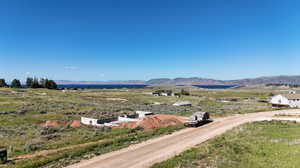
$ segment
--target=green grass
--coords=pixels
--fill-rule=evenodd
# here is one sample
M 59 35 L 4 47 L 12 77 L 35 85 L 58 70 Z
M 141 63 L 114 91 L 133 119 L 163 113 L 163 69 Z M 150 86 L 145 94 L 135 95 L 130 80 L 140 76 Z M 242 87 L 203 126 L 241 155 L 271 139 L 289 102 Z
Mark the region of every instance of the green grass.
M 153 130 L 147 131 L 141 131 L 137 129 L 130 130 L 130 133 L 126 136 L 121 137 L 112 139 L 96 144 L 89 145 L 84 147 L 79 147 L 71 150 L 67 150 L 53 154 L 43 157 L 37 157 L 17 162 L 12 162 L 7 164 L 2 168 L 35 168 L 48 166 L 49 167 L 57 167 L 66 166 L 73 163 L 77 162 L 83 159 L 87 159 L 99 155 L 126 147 L 132 144 L 138 143 L 157 136 L 169 134 L 185 127 L 182 125 L 178 125 L 176 126 L 171 126 L 163 128 L 158 128 Z
M 246 124 L 236 128 L 224 134 L 197 146 L 178 155 L 166 161 L 153 165 L 152 168 L 188 168 L 199 167 L 238 168 L 263 168 L 267 167 L 290 168 L 297 168 L 300 164 L 300 160 L 298 159 L 300 155 L 300 124 L 298 123 L 286 121 L 274 121 L 270 122 L 258 122 Z
M 13 113 L 0 115 L 0 147 L 6 147 L 9 151 L 9 157 L 47 149 L 54 149 L 70 145 L 96 141 L 102 139 L 109 138 L 113 139 L 115 137 L 128 134 L 128 130 L 111 130 L 109 129 L 101 130 L 89 127 L 75 128 L 62 127 L 54 128 L 57 130 L 49 135 L 42 135 L 41 133 L 44 129 L 40 123 L 47 120 L 62 120 L 68 122 L 72 120 L 79 120 L 81 116 L 87 117 L 98 118 L 115 117 L 124 114 L 133 113 L 138 110 L 147 111 L 151 111 L 155 113 L 164 113 L 188 116 L 197 111 L 206 111 L 211 113 L 211 116 L 216 117 L 233 114 L 270 110 L 271 108 L 266 104 L 253 101 L 244 101 L 243 98 L 247 97 L 264 98 L 268 97 L 269 92 L 264 92 L 253 90 L 249 91 L 239 90 L 211 90 L 191 89 L 191 96 L 183 96 L 179 98 L 173 97 L 155 96 L 144 93 L 156 90 L 151 88 L 139 89 L 93 89 L 63 92 L 59 90 L 35 89 L 20 89 L 0 88 L 0 112 L 6 111 L 9 112 L 19 109 L 26 109 L 26 114 L 19 114 Z M 216 101 L 216 98 L 227 98 L 234 97 L 239 99 L 239 102 L 221 103 Z M 178 101 L 187 101 L 192 103 L 193 107 L 177 107 L 171 105 Z M 105 98 L 120 98 L 127 99 L 129 102 L 109 101 L 105 100 Z M 153 105 L 154 102 L 159 102 L 163 105 Z M 45 92 L 46 95 L 40 94 Z

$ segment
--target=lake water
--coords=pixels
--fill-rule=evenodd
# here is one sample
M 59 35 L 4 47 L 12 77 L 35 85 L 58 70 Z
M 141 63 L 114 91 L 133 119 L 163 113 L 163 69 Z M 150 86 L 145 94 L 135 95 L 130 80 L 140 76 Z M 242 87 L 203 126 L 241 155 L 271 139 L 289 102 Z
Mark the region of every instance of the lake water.
M 147 86 L 148 85 L 134 85 L 118 84 L 112 85 L 94 84 L 68 84 L 64 85 L 57 85 L 61 88 L 77 88 L 94 89 L 113 89 L 130 88 L 143 88 Z M 234 87 L 236 85 L 193 85 L 193 86 L 201 88 L 212 89 L 225 89 Z
M 201 88 L 212 89 L 226 89 L 231 88 L 237 86 L 235 85 L 193 85 L 193 86 Z
M 67 84 L 63 85 L 57 85 L 61 88 L 77 88 L 94 89 L 113 89 L 130 88 L 143 88 L 147 86 L 148 85 L 134 85 L 118 84 L 113 85 L 99 84 Z

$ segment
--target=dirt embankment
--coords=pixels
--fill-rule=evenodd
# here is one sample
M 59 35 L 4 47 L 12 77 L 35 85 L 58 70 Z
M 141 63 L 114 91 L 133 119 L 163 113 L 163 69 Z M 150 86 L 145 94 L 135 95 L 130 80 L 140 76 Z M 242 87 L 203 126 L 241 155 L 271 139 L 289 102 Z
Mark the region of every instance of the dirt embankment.
M 57 120 L 48 120 L 43 122 L 40 124 L 44 127 L 56 127 L 65 126 L 69 126 L 73 128 L 79 127 L 83 125 L 81 124 L 80 120 L 74 120 L 70 122 L 63 121 Z
M 119 127 L 124 128 L 131 128 L 142 127 L 146 130 L 152 129 L 160 127 L 165 127 L 180 124 L 184 123 L 187 119 L 187 117 L 178 116 L 174 115 L 162 114 L 157 114 L 155 115 L 151 115 L 141 118 L 139 121 L 135 122 L 129 122 L 121 123 L 120 122 Z
M 155 115 L 151 115 L 141 118 L 139 118 L 139 120 L 135 122 L 125 122 L 117 124 L 117 126 L 113 126 L 113 128 L 127 128 L 134 129 L 132 128 L 143 127 L 145 130 L 156 129 L 154 128 L 165 127 L 184 123 L 188 118 L 186 117 L 174 115 L 166 114 L 157 114 Z M 79 127 L 84 125 L 79 121 L 81 120 L 74 120 L 69 122 L 57 120 L 48 120 L 40 123 L 44 127 L 54 127 L 65 126 L 69 126 L 73 128 Z
M 141 120 L 136 122 L 128 122 L 122 123 L 117 127 L 127 128 L 131 128 L 131 129 L 135 128 L 139 126 L 144 128 L 146 130 L 152 129 L 160 127 L 164 127 L 179 124 L 184 122 L 187 118 L 185 117 L 173 115 L 159 114 L 155 115 L 152 115 L 141 118 Z M 40 151 L 11 158 L 13 160 L 17 160 L 28 159 L 39 156 L 45 156 L 54 153 L 78 147 L 81 147 L 93 144 L 95 144 L 105 141 L 103 140 L 98 140 L 100 141 L 86 143 L 82 144 L 72 145 L 65 147 L 54 149 Z M 57 120 L 48 120 L 41 123 L 41 125 L 45 127 L 54 127 L 69 126 L 73 128 L 79 127 L 84 125 L 79 121 L 81 120 L 74 120 L 70 122 L 63 121 Z

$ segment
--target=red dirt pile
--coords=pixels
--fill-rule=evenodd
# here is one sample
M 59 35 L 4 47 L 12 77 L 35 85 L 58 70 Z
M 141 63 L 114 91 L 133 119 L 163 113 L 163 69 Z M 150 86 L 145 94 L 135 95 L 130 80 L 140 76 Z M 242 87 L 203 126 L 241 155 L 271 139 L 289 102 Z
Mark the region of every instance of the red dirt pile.
M 123 123 L 119 123 L 118 126 L 114 126 L 113 128 L 126 128 L 133 129 L 137 127 L 137 125 L 138 127 L 137 122 L 125 122 Z
M 173 115 L 163 114 L 158 114 L 156 115 L 150 115 L 140 119 L 140 121 L 134 122 L 130 122 L 118 124 L 123 128 L 135 128 L 139 126 L 142 127 L 147 130 L 156 128 L 161 127 L 165 127 L 179 124 L 183 123 L 188 119 L 185 117 Z
M 70 125 L 70 127 L 75 128 L 82 126 L 81 121 L 79 120 L 73 120 Z
M 41 123 L 42 126 L 45 127 L 56 127 L 65 126 L 69 126 L 73 128 L 76 128 L 82 126 L 81 122 L 79 121 L 81 120 L 74 120 L 70 122 L 68 122 L 68 123 L 64 121 L 54 120 L 48 120 L 46 121 Z
M 65 122 L 57 120 L 48 120 L 44 122 L 43 121 L 42 126 L 47 127 L 53 127 L 64 126 L 67 124 Z

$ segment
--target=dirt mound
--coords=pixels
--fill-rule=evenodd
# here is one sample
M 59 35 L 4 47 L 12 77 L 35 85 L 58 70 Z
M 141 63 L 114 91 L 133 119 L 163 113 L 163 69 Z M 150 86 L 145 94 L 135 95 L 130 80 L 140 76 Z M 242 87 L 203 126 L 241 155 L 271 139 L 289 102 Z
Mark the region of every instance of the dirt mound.
M 70 127 L 75 128 L 82 126 L 81 121 L 79 120 L 73 120 L 70 125 Z
M 160 127 L 165 127 L 167 126 L 176 125 L 184 122 L 184 119 L 182 117 L 173 115 L 167 115 L 160 114 L 156 115 L 152 115 L 142 118 L 141 121 L 137 122 L 137 125 L 143 127 L 145 129 L 152 129 Z
M 56 120 L 48 120 L 46 121 L 41 124 L 41 125 L 45 127 L 52 127 L 65 126 L 66 124 L 67 123 L 62 121 Z
M 119 126 L 115 127 L 118 128 L 128 128 L 132 129 L 137 127 L 137 125 L 138 127 L 137 122 L 126 122 L 118 124 Z
M 123 128 L 135 128 L 139 126 L 142 127 L 147 130 L 156 128 L 161 127 L 166 127 L 168 126 L 180 124 L 185 122 L 188 119 L 185 117 L 173 115 L 162 114 L 158 114 L 156 115 L 150 115 L 140 119 L 140 121 L 134 122 L 120 123 L 119 126 Z
M 82 125 L 80 121 L 81 120 L 74 120 L 70 122 L 55 120 L 48 120 L 46 121 L 41 123 L 42 126 L 45 127 L 53 127 L 68 126 L 68 125 L 73 128 L 74 128 L 82 126 Z

